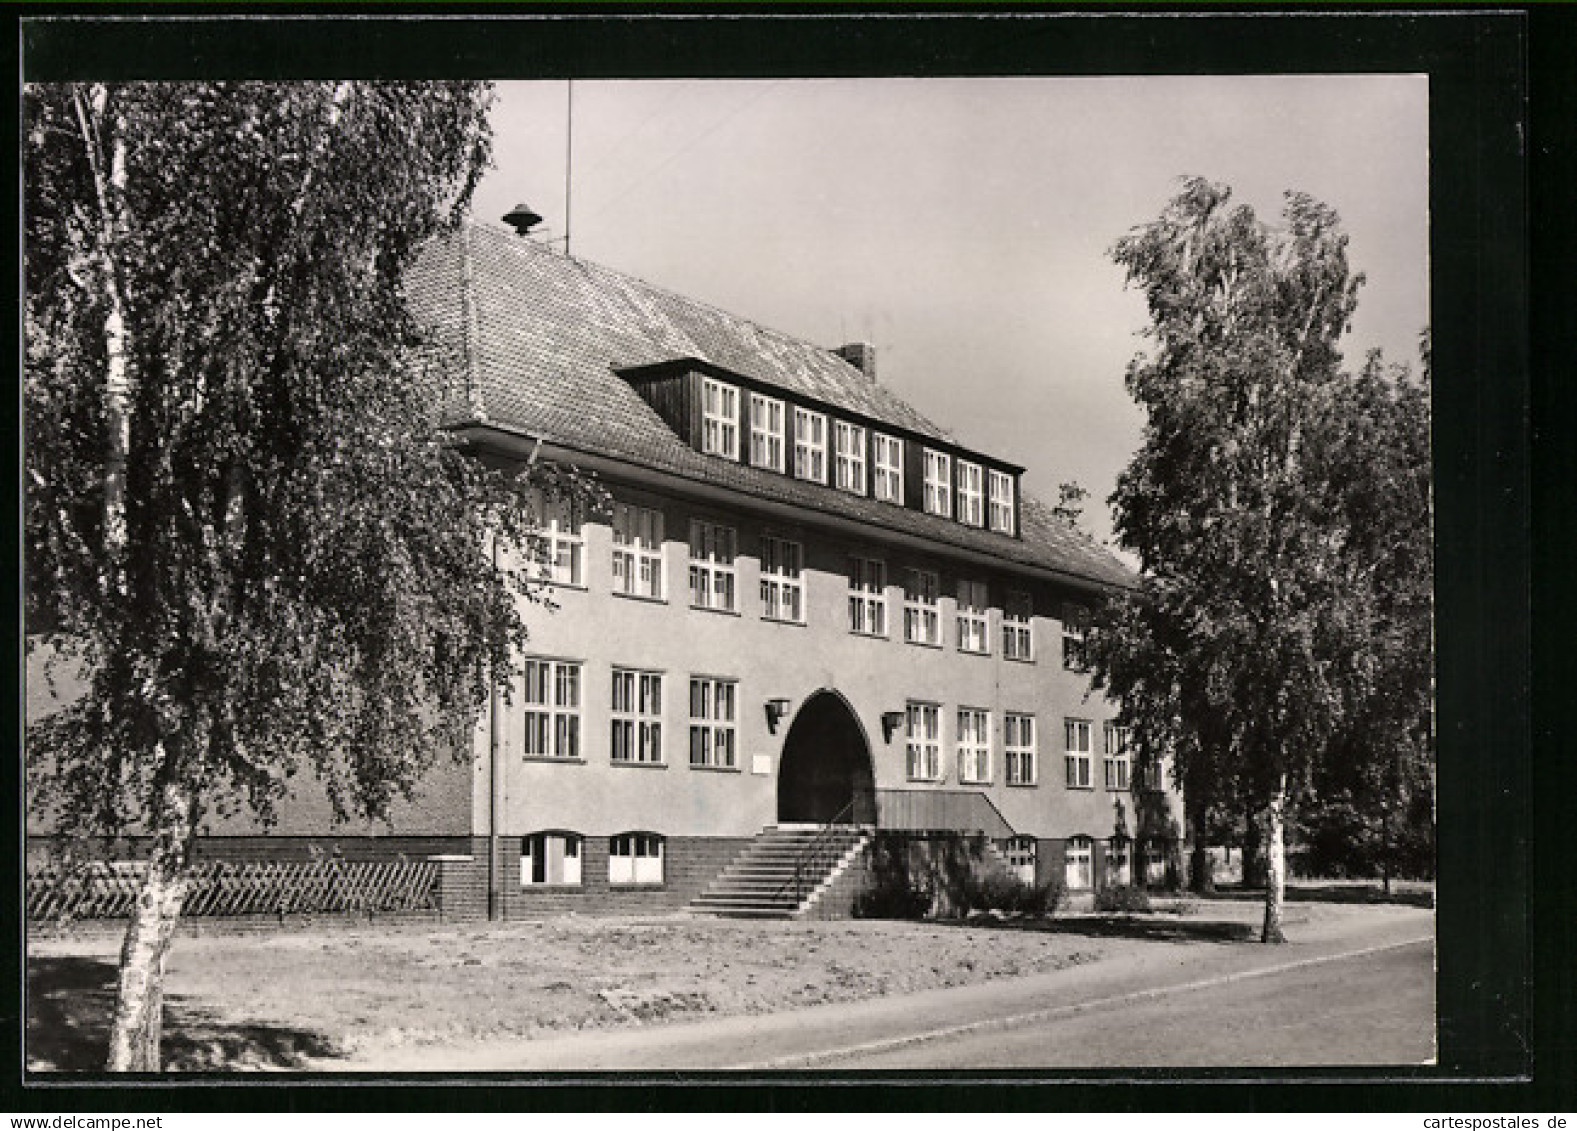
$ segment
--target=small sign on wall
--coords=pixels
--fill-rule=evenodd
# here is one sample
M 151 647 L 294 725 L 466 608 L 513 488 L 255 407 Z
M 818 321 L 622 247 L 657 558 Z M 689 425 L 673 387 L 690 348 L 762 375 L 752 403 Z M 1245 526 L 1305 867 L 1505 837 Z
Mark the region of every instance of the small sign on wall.
M 770 776 L 771 772 L 771 764 L 772 760 L 770 755 L 753 755 L 752 760 L 751 772 L 755 775 Z

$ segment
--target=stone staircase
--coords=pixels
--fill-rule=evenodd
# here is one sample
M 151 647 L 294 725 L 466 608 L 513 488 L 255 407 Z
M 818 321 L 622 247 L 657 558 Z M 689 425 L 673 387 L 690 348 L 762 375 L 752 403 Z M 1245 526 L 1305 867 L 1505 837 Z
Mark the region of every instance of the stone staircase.
M 817 897 L 869 839 L 869 830 L 861 826 L 768 827 L 689 905 L 691 911 L 736 918 L 790 919 L 808 909 Z M 806 898 L 797 900 L 794 883 L 796 864 L 813 844 L 817 844 L 814 868 L 805 877 Z

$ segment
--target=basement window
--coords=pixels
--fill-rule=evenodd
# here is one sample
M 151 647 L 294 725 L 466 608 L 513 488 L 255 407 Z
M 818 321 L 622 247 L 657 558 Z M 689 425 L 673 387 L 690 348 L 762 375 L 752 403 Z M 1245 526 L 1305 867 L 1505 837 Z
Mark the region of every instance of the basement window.
M 1037 841 L 1033 836 L 1014 836 L 1006 842 L 1004 854 L 1010 867 L 1021 882 L 1033 886 L 1036 882 Z
M 1164 884 L 1166 880 L 1166 846 L 1164 841 L 1149 838 L 1144 845 L 1144 866 L 1145 880 L 1147 884 L 1156 886 Z
M 1066 846 L 1065 885 L 1069 890 L 1087 890 L 1093 886 L 1092 867 L 1092 840 L 1085 836 L 1076 836 L 1069 839 Z
M 1128 886 L 1132 884 L 1132 843 L 1127 837 L 1113 837 L 1107 842 L 1105 852 L 1107 880 L 1109 886 Z
M 521 845 L 520 866 L 520 882 L 522 887 L 547 886 L 579 886 L 582 882 L 581 857 L 582 837 L 573 833 L 537 833 L 524 838 Z
M 649 833 L 628 833 L 610 837 L 609 870 L 609 884 L 640 885 L 661 885 L 664 881 L 664 840 L 660 835 Z

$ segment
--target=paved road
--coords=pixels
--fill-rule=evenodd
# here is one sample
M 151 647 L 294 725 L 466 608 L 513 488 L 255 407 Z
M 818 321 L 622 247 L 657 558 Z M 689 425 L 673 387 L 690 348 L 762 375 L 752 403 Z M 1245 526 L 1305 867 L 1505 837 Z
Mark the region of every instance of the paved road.
M 821 1068 L 906 1069 L 945 1065 L 1002 1068 L 1121 1066 L 1249 1067 L 1418 1064 L 1434 1058 L 1434 976 L 1432 943 L 1422 941 L 1233 980 L 1047 1015 L 1026 1023 L 970 1030 L 919 1042 L 821 1058 Z
M 1287 946 L 1121 940 L 1098 962 L 1041 975 L 752 1017 L 739 1017 L 540 1039 L 460 1043 L 439 1048 L 380 1050 L 375 1061 L 326 1063 L 322 1067 L 350 1071 L 528 1072 L 938 1068 L 1391 1064 L 1423 1062 L 1433 1056 L 1433 921 L 1430 911 L 1385 906 L 1301 927 Z

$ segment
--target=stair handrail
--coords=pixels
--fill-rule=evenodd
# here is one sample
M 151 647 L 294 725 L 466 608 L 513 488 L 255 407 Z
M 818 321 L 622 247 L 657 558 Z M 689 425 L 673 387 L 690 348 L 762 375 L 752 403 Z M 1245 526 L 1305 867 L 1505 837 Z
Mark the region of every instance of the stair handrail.
M 773 894 L 772 898 L 774 902 L 792 886 L 794 890 L 794 903 L 796 908 L 803 902 L 806 892 L 806 876 L 810 873 L 813 862 L 832 841 L 835 829 L 845 824 L 845 818 L 852 816 L 858 797 L 852 799 L 832 818 L 820 827 L 811 841 L 795 859 L 795 869 L 793 877 L 782 884 Z

